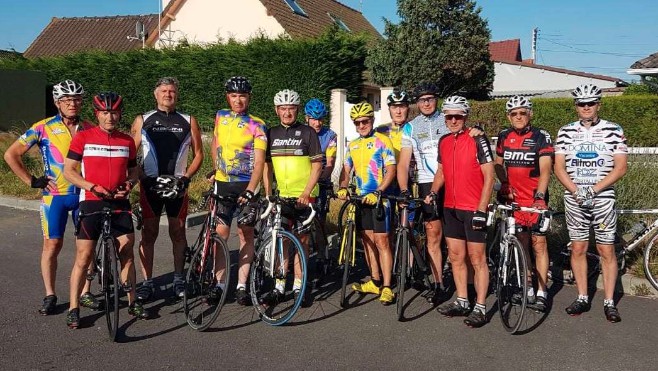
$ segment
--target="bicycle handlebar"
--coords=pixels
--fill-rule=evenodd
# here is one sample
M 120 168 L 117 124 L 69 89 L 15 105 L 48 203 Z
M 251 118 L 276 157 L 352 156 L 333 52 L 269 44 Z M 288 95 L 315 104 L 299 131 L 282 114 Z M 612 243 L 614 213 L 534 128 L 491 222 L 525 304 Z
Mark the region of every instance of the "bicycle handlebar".
M 491 226 L 493 222 L 496 211 L 519 211 L 538 214 L 542 216 L 543 218 L 539 227 L 539 232 L 546 232 L 550 225 L 550 221 L 553 214 L 552 210 L 545 209 L 541 209 L 529 207 L 524 207 L 520 206 L 516 203 L 513 203 L 509 205 L 503 204 L 489 204 L 488 209 L 487 226 Z
M 134 213 L 130 210 L 113 210 L 105 206 L 102 210 L 89 213 L 87 213 L 79 212 L 78 217 L 80 219 L 91 216 L 104 214 L 107 215 L 116 215 L 125 213 L 133 215 L 132 214 Z
M 278 203 L 282 203 L 286 200 L 278 196 L 271 195 L 267 197 L 268 204 L 265 212 L 261 214 L 260 219 L 265 219 L 271 212 L 274 206 Z M 301 225 L 306 226 L 311 223 L 316 214 L 316 211 L 311 203 L 307 207 L 311 209 L 311 212 L 308 218 L 303 221 Z

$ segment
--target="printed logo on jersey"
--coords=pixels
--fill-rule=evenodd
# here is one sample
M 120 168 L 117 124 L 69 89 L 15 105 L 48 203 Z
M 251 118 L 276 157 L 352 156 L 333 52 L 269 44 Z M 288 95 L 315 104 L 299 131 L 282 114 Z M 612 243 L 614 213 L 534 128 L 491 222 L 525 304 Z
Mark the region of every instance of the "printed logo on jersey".
M 525 138 L 522 144 L 523 147 L 534 147 L 536 143 L 535 142 L 533 139 L 527 138 L 526 140 Z
M 297 136 L 297 137 L 301 135 L 301 131 L 295 131 L 295 136 Z
M 599 157 L 599 151 L 606 151 L 607 149 L 606 144 L 598 144 L 590 142 L 582 142 L 584 143 L 573 144 L 567 145 L 567 150 L 574 152 L 576 157 L 580 159 L 593 159 Z
M 62 134 L 66 132 L 63 129 L 59 128 L 54 128 L 52 131 L 53 134 Z
M 286 138 L 288 139 L 274 139 L 272 143 L 273 146 L 297 146 L 302 144 L 302 140 L 300 139 Z
M 372 149 L 374 145 L 374 143 L 372 142 L 368 142 L 367 145 L 367 149 Z
M 514 162 L 522 162 L 533 163 L 536 157 L 536 153 L 528 151 L 505 151 L 503 156 L 505 161 Z

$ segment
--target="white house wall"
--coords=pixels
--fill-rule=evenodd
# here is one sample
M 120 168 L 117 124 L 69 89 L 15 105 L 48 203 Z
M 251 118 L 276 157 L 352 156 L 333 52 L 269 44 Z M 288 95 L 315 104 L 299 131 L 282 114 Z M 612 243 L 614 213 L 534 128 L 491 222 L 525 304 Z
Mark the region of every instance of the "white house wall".
M 578 85 L 586 83 L 592 83 L 602 88 L 611 88 L 616 86 L 614 81 L 598 79 L 530 67 L 500 62 L 494 62 L 495 75 L 492 95 L 497 96 L 509 94 L 539 92 L 564 91 L 571 90 Z
M 240 42 L 245 41 L 254 36 L 259 30 L 263 32 L 269 37 L 274 38 L 285 32 L 283 28 L 274 18 L 266 14 L 266 9 L 259 0 L 188 0 L 184 4 L 168 28 L 172 32 L 171 39 L 177 41 L 184 37 L 188 42 L 201 44 L 221 41 L 226 42 L 230 37 Z M 167 33 L 163 31 L 162 38 L 167 38 Z M 165 6 L 169 0 L 164 0 Z

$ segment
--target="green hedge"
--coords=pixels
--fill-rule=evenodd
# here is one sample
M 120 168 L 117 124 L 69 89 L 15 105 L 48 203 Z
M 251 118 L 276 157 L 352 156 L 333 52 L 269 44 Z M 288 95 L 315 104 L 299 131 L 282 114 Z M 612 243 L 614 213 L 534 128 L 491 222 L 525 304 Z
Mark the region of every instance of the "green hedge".
M 603 98 L 600 117 L 620 124 L 623 128 L 630 146 L 658 146 L 658 131 L 655 126 L 658 118 L 658 96 L 642 95 L 644 96 L 620 96 Z M 554 137 L 560 127 L 577 119 L 573 100 L 566 98 L 540 98 L 532 100 L 534 113 L 532 121 L 533 125 L 545 129 Z M 504 107 L 507 100 L 495 100 L 484 102 L 473 102 L 473 107 L 470 119 L 471 123 L 479 123 L 484 127 L 488 135 L 494 136 L 502 129 L 509 126 Z
M 273 40 L 258 36 L 245 44 L 232 42 L 204 47 L 190 46 L 162 50 L 148 49 L 117 53 L 95 51 L 58 57 L 29 60 L 25 59 L 13 59 L 0 62 L 0 69 L 16 69 L 37 70 L 45 72 L 50 83 L 55 83 L 64 79 L 73 79 L 83 84 L 87 92 L 92 94 L 103 90 L 113 90 L 125 96 L 124 130 L 135 115 L 154 108 L 153 88 L 157 79 L 163 76 L 176 76 L 180 82 L 179 110 L 195 115 L 205 131 L 210 129 L 217 109 L 227 107 L 222 87 L 227 78 L 236 75 L 248 76 L 254 88 L 250 111 L 270 123 L 276 122 L 272 100 L 277 91 L 287 88 L 298 91 L 304 101 L 316 96 L 328 103 L 331 88 L 347 88 L 350 101 L 360 98 L 366 51 L 366 36 L 353 35 L 333 29 L 316 39 L 297 39 L 281 38 Z M 83 116 L 92 118 L 92 108 L 87 103 Z

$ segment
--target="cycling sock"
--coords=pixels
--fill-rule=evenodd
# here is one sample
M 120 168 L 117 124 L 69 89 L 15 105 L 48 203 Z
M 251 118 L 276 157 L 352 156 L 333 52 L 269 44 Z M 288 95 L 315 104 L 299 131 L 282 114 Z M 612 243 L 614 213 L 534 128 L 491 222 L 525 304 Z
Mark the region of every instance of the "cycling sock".
M 534 296 L 535 294 L 534 289 L 533 287 L 529 287 L 527 291 L 527 296 L 530 297 Z
M 276 279 L 275 285 L 275 289 L 281 293 L 284 293 L 285 289 L 285 280 L 281 279 Z
M 547 294 L 546 292 L 542 290 L 538 290 L 537 293 L 537 297 L 541 297 L 545 299 L 547 298 Z
M 246 290 L 246 284 L 244 283 L 238 283 L 236 287 L 236 291 L 237 290 L 243 289 Z
M 588 295 L 578 295 L 578 299 L 576 300 L 582 301 L 586 303 L 590 302 L 589 301 Z
M 216 285 L 216 287 L 218 287 L 222 289 L 222 291 L 225 291 L 225 286 L 227 285 L 223 282 L 218 282 Z
M 297 291 L 301 289 L 302 285 L 302 280 L 299 278 L 295 278 L 294 280 L 293 287 L 293 291 Z
M 469 299 L 458 297 L 457 296 L 456 303 L 459 305 L 464 308 L 469 308 L 470 306 L 470 304 L 468 300 Z
M 603 303 L 604 307 L 614 307 L 614 300 L 612 299 L 604 299 Z
M 372 282 L 376 285 L 374 286 L 381 287 L 382 285 L 382 280 L 380 279 L 378 280 L 372 279 Z
M 473 311 L 478 311 L 483 314 L 486 314 L 486 306 L 487 305 L 483 304 L 476 303 L 474 307 Z

